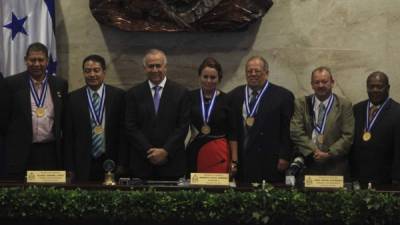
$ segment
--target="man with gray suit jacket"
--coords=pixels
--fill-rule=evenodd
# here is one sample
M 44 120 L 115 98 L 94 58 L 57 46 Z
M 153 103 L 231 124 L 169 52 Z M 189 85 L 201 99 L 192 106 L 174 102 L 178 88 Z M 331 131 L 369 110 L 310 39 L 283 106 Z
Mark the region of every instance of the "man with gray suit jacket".
M 304 174 L 325 175 L 343 175 L 347 180 L 348 172 L 348 153 L 352 144 L 354 128 L 354 120 L 351 102 L 332 93 L 332 89 L 334 84 L 334 79 L 328 67 L 318 67 L 312 71 L 311 78 L 311 84 L 314 94 L 299 98 L 295 102 L 294 114 L 292 118 L 290 127 L 291 137 L 295 150 L 305 158 L 306 168 Z

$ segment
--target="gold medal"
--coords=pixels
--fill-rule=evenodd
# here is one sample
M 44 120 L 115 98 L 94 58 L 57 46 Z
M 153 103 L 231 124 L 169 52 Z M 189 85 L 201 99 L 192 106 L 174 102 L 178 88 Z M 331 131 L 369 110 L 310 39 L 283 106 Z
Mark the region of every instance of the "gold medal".
M 370 140 L 372 136 L 370 132 L 365 131 L 363 134 L 362 138 L 364 142 L 365 141 L 366 142 Z
M 211 130 L 211 128 L 206 124 L 205 124 L 201 127 L 201 131 L 202 133 L 208 135 L 206 134 L 210 134 Z
M 247 117 L 246 120 L 246 125 L 250 127 L 252 127 L 254 125 L 255 119 L 254 117 Z
M 45 114 L 45 109 L 42 107 L 38 107 L 35 112 L 37 117 L 40 118 L 44 116 Z
M 324 138 L 325 137 L 321 134 L 317 136 L 317 139 L 318 143 L 323 144 Z
M 95 127 L 94 130 L 95 134 L 99 134 L 103 133 L 104 130 L 103 129 L 101 125 L 99 125 Z

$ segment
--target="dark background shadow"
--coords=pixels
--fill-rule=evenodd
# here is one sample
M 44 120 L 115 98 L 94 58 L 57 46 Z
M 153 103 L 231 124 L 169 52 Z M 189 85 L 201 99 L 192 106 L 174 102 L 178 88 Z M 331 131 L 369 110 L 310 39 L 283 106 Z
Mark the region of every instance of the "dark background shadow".
M 101 25 L 101 30 L 108 49 L 113 56 L 113 66 L 121 82 L 118 86 L 126 88 L 133 86 L 135 83 L 143 81 L 145 78 L 143 74 L 142 58 L 147 49 L 154 48 L 159 48 L 166 52 L 168 59 L 168 77 L 182 84 L 191 89 L 198 87 L 197 68 L 204 58 L 208 56 L 215 57 L 222 65 L 224 73 L 223 83 L 228 82 L 241 63 L 243 58 L 247 56 L 252 47 L 261 22 L 259 21 L 250 25 L 247 30 L 235 32 L 191 33 L 187 32 L 171 33 L 126 32 L 110 27 Z

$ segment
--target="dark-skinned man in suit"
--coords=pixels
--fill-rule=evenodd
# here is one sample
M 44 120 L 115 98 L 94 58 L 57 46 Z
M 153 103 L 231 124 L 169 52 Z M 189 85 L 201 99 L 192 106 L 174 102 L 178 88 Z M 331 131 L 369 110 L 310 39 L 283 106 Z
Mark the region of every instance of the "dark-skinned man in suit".
M 382 185 L 387 185 L 398 182 L 400 178 L 400 105 L 394 100 L 389 97 L 389 90 L 390 88 L 388 75 L 380 71 L 375 71 L 368 76 L 366 84 L 368 96 L 368 99 L 357 104 L 353 107 L 355 119 L 355 133 L 354 142 L 352 146 L 350 157 L 351 174 L 354 181 L 359 181 L 361 185 L 365 187 L 368 183 Z

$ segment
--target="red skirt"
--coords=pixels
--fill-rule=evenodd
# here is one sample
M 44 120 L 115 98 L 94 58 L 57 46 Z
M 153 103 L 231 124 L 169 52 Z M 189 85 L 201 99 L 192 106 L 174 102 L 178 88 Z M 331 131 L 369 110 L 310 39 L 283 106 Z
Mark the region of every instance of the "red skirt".
M 203 145 L 200 149 L 197 156 L 197 172 L 206 173 L 229 173 L 229 147 L 228 142 L 226 138 L 220 138 L 218 139 L 212 140 Z

